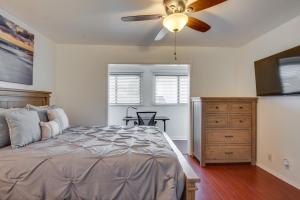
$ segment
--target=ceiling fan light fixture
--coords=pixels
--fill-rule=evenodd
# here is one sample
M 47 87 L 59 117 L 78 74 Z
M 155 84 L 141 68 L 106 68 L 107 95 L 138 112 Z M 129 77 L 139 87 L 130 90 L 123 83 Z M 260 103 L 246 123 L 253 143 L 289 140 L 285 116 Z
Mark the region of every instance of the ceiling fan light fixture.
M 174 32 L 178 32 L 182 30 L 184 28 L 188 21 L 188 16 L 183 13 L 174 13 L 164 18 L 163 23 L 163 24 L 169 31 Z

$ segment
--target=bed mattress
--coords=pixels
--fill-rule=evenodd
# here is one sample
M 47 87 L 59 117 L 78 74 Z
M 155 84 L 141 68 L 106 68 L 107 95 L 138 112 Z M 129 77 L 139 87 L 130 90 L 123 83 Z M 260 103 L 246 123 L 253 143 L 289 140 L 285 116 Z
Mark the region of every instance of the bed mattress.
M 100 127 L 96 126 L 86 127 L 80 127 L 68 128 L 63 134 L 51 139 L 35 143 L 19 149 L 4 148 L 0 150 L 0 199 L 23 199 L 33 200 L 38 199 L 55 199 L 122 200 L 173 200 L 180 199 L 184 186 L 184 175 L 181 167 L 175 154 L 160 130 L 154 127 L 133 127 L 129 128 L 113 126 L 109 127 Z

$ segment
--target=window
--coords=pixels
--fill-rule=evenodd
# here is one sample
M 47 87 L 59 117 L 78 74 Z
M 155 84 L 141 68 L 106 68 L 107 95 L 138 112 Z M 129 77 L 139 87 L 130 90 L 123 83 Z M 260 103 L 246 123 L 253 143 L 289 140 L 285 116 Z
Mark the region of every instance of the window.
M 189 89 L 189 87 L 188 76 L 176 75 L 156 75 L 155 78 L 155 104 L 183 104 L 188 103 Z
M 141 74 L 110 74 L 109 77 L 109 103 L 112 105 L 136 105 L 141 104 Z

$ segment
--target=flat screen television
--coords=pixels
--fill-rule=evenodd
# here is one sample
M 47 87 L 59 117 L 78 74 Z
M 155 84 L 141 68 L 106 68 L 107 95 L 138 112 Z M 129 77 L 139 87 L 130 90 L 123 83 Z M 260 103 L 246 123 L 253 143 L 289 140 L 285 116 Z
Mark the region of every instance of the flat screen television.
M 300 94 L 300 46 L 295 48 L 294 48 L 255 62 L 255 68 L 256 84 L 257 96 L 285 95 L 295 95 Z

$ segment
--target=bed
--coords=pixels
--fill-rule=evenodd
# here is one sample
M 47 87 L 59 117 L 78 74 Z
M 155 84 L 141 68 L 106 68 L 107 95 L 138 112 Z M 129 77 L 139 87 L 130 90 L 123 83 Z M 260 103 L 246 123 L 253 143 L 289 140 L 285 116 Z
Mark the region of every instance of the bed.
M 80 126 L 70 128 L 56 138 L 38 142 L 19 149 L 13 150 L 9 147 L 0 149 L 0 199 L 104 199 L 145 200 L 149 199 L 166 200 L 180 199 L 195 200 L 196 183 L 200 181 L 187 161 L 167 135 L 156 128 L 146 127 L 124 127 L 114 126 L 106 127 L 94 126 L 86 127 Z M 0 107 L 4 108 L 17 107 L 22 107 L 29 103 L 38 106 L 49 105 L 50 92 L 17 90 L 13 89 L 0 89 Z

